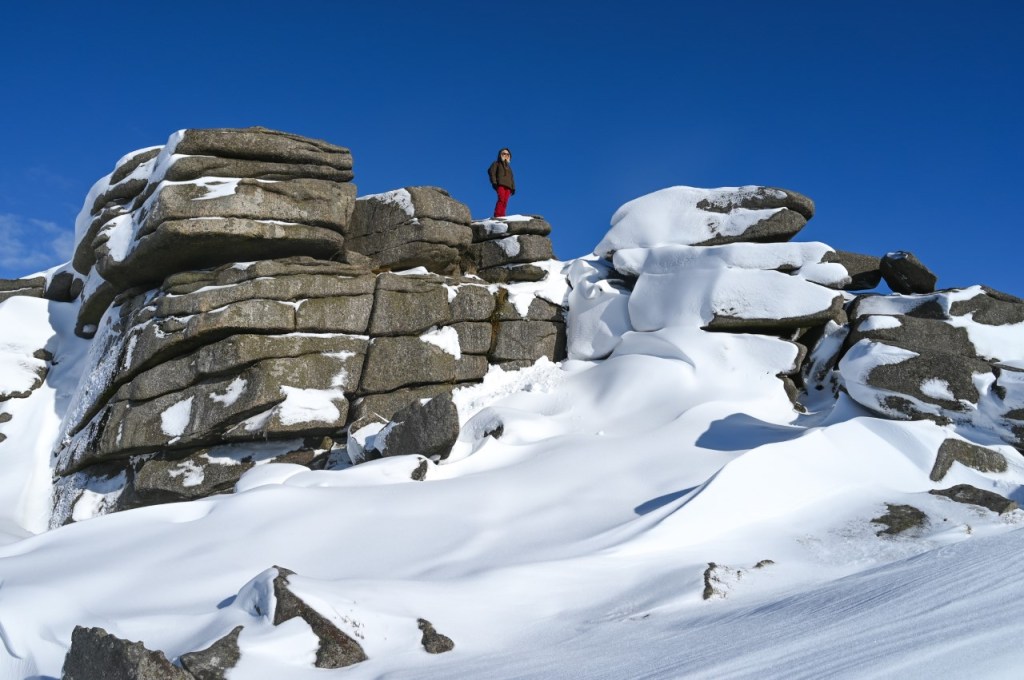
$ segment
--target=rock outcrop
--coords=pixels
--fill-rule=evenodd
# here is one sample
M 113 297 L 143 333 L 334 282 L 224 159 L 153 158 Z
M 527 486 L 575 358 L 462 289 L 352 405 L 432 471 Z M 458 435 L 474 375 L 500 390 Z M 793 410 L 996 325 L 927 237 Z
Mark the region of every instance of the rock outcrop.
M 1024 320 L 1024 301 L 988 288 L 977 286 L 925 294 L 861 296 L 849 306 L 850 326 L 841 330 L 842 343 L 830 345 L 838 383 L 855 401 L 884 417 L 909 420 L 928 419 L 938 423 L 986 430 L 1019 449 L 1024 448 L 1024 365 L 1021 361 L 1019 324 Z
M 386 422 L 405 407 L 481 380 L 492 365 L 515 370 L 541 358 L 560 360 L 565 354 L 565 327 L 560 297 L 550 301 L 535 295 L 551 268 L 550 225 L 536 216 L 474 223 L 467 207 L 436 187 L 410 187 L 357 199 L 349 149 L 262 128 L 181 131 L 162 146 L 131 154 L 94 187 L 79 218 L 73 274 L 61 286 L 81 289 L 77 332 L 94 337 L 89 369 L 65 415 L 56 460 L 55 524 L 120 509 L 228 492 L 244 471 L 266 461 L 283 461 L 315 466 L 338 460 L 330 451 L 345 450 L 350 423 L 370 417 Z M 444 458 L 453 441 L 449 417 L 440 446 L 395 423 L 403 444 L 388 451 Z

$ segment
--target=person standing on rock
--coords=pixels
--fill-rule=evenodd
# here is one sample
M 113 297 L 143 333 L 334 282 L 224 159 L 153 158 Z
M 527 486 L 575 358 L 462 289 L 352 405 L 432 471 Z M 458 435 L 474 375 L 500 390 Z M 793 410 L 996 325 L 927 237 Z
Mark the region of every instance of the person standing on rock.
M 515 184 L 514 175 L 510 165 L 511 153 L 508 148 L 502 148 L 499 152 L 497 160 L 490 165 L 488 173 L 492 186 L 497 193 L 497 200 L 493 214 L 494 218 L 505 217 L 508 201 L 511 195 L 515 195 Z

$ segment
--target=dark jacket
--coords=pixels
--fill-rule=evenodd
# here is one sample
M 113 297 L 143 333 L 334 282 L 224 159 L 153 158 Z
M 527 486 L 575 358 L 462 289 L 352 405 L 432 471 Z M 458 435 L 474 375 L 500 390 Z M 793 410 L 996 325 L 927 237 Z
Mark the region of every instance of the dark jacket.
M 515 182 L 513 172 L 509 163 L 501 161 L 500 156 L 499 159 L 493 162 L 488 169 L 488 173 L 492 187 L 503 186 L 515 193 Z

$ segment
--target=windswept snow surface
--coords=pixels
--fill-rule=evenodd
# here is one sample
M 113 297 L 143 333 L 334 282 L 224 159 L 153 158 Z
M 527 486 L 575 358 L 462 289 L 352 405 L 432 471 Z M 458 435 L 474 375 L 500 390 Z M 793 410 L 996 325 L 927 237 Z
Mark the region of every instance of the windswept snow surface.
M 329 472 L 270 462 L 246 472 L 231 495 L 105 515 L 0 546 L 0 678 L 58 677 L 74 625 L 97 626 L 175 657 L 207 646 L 240 624 L 242 660 L 230 678 L 587 678 L 1016 677 L 1022 662 L 1024 583 L 1014 566 L 1024 547 L 1024 511 L 996 514 L 927 493 L 938 446 L 955 432 L 928 421 L 902 422 L 874 418 L 842 394 L 815 412 L 797 413 L 776 376 L 796 361 L 796 345 L 775 337 L 703 332 L 714 294 L 727 279 L 736 295 L 765 285 L 743 274 L 784 258 L 789 263 L 792 299 L 779 301 L 778 313 L 798 317 L 821 286 L 799 270 L 818 261 L 821 244 L 771 244 L 764 250 L 704 249 L 661 243 L 669 228 L 657 214 L 646 217 L 651 243 L 619 250 L 616 272 L 601 258 L 586 258 L 548 269 L 568 278 L 570 360 L 508 372 L 494 366 L 481 384 L 454 392 L 463 430 L 448 460 L 429 464 L 424 482 L 410 478 L 422 458 L 402 455 Z M 370 660 L 332 673 L 311 667 L 315 640 L 300 619 L 272 627 L 265 602 L 275 566 L 293 570 L 293 588 L 340 625 L 351 625 Z M 982 473 L 955 462 L 939 487 L 967 483 L 1024 501 L 1024 460 L 1009 446 L 992 446 L 1009 460 L 1006 473 Z M 928 514 L 927 524 L 896 537 L 876 536 L 887 503 L 913 505 Z M 419 646 L 421 616 L 456 642 L 454 651 L 433 657 Z M 0 444 L 0 456 L 33 458 L 35 453 L 10 439 Z M 69 368 L 61 361 L 50 374 L 58 382 Z M 13 503 L 14 491 L 5 485 L 3 502 Z

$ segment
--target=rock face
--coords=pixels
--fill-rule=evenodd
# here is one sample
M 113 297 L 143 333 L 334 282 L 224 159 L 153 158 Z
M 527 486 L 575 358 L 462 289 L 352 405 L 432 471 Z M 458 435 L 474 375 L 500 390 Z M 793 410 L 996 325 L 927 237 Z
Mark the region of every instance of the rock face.
M 1024 447 L 1024 364 L 1020 363 L 1017 324 L 1024 319 L 1024 301 L 987 288 L 975 287 L 915 295 L 865 296 L 851 305 L 849 332 L 838 351 L 838 366 L 843 388 L 859 403 L 882 416 L 899 419 L 928 419 L 943 424 L 980 427 L 1001 437 L 1003 441 L 1019 448 Z
M 194 676 L 173 665 L 162 652 L 149 650 L 141 642 L 132 642 L 118 638 L 99 628 L 85 628 L 78 625 L 73 632 L 71 646 L 66 656 L 62 672 L 62 680 L 93 680 L 101 677 L 107 680 L 193 680 Z
M 565 355 L 565 329 L 560 299 L 553 303 L 534 296 L 552 255 L 548 225 L 541 217 L 509 218 L 509 223 L 473 222 L 468 208 L 437 187 L 408 187 L 356 200 L 351 153 L 343 147 L 261 128 L 180 131 L 166 145 L 128 155 L 91 191 L 78 221 L 76 255 L 56 297 L 80 288 L 79 334 L 94 337 L 86 375 L 66 413 L 56 450 L 55 524 L 115 510 L 229 492 L 244 471 L 267 460 L 321 466 L 334 448 L 344 449 L 349 424 L 371 415 L 386 422 L 406 406 L 482 379 L 492 364 L 514 370 L 545 356 L 557 361 Z M 459 428 L 452 405 L 441 428 L 418 434 L 401 422 L 393 424 L 403 443 L 388 449 L 443 458 Z M 31 294 L 43 294 L 42 278 Z
M 955 502 L 979 506 L 990 510 L 1000 515 L 1015 510 L 1019 507 L 1017 503 L 999 494 L 966 484 L 961 484 L 945 489 L 937 489 L 929 492 L 934 495 L 944 496 Z
M 274 603 L 275 603 L 272 622 L 275 626 L 294 618 L 300 618 L 308 624 L 319 640 L 319 645 L 315 664 L 316 668 L 336 669 L 364 661 L 367 657 L 361 646 L 355 640 L 339 629 L 307 603 L 290 588 L 289 577 L 295 574 L 289 570 L 276 567 L 278 573 L 273 581 Z
M 24 279 L 0 279 L 0 302 L 14 296 L 43 297 L 46 283 L 46 279 L 42 277 L 35 277 Z
M 903 251 L 895 251 L 886 254 L 880 261 L 880 272 L 887 284 L 894 293 L 908 294 L 933 292 L 938 278 L 911 253 Z
M 226 680 L 227 672 L 236 665 L 240 659 L 240 652 L 238 644 L 238 639 L 243 627 L 238 625 L 230 633 L 203 650 L 182 654 L 179 660 L 183 668 L 197 680 Z

